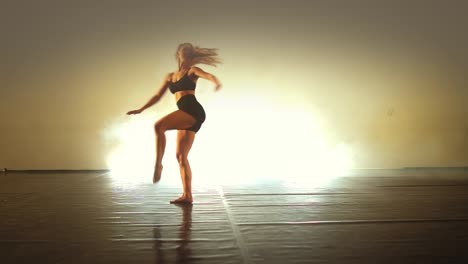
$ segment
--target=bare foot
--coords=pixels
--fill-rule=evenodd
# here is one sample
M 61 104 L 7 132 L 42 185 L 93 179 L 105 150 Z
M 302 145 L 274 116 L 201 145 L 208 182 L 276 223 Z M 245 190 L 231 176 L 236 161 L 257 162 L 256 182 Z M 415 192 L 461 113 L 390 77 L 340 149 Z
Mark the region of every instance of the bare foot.
M 162 165 L 156 165 L 155 168 L 153 178 L 153 182 L 154 184 L 160 181 L 163 167 Z
M 180 203 L 187 204 L 191 204 L 193 203 L 193 199 L 194 198 L 190 197 L 184 195 L 178 198 L 179 199 L 171 200 L 170 202 L 171 204 Z

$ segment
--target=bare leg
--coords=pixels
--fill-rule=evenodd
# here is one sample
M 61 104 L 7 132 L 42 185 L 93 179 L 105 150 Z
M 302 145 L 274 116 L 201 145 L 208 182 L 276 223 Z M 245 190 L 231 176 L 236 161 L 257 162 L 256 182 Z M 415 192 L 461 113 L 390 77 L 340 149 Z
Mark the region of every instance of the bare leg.
M 162 164 L 162 159 L 164 154 L 166 143 L 166 137 L 164 131 L 159 130 L 155 129 L 156 135 L 156 159 L 154 172 L 153 179 L 153 183 L 157 183 L 160 180 L 162 172 L 163 167 Z
M 195 119 L 190 115 L 182 111 L 178 110 L 169 114 L 162 118 L 156 123 L 154 127 L 156 136 L 156 157 L 155 168 L 153 176 L 153 183 L 156 183 L 160 180 L 163 168 L 162 161 L 164 154 L 166 143 L 165 131 L 173 129 L 182 129 L 187 128 L 191 126 L 195 123 Z
M 177 199 L 170 201 L 172 203 L 193 203 L 192 190 L 192 174 L 189 162 L 188 161 L 188 154 L 192 146 L 195 136 L 195 132 L 186 130 L 179 130 L 177 136 L 177 157 L 179 164 L 180 173 L 183 186 L 183 192 L 182 196 Z

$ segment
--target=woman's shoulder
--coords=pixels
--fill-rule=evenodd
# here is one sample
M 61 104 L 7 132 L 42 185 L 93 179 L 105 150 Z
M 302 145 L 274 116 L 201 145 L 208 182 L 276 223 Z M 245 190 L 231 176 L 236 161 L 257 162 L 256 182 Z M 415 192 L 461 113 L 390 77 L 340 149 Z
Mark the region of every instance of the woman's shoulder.
M 168 82 L 172 82 L 172 79 L 174 72 L 170 72 L 165 75 L 165 80 Z
M 189 70 L 201 70 L 201 68 L 197 66 L 191 66 Z
M 188 73 L 191 74 L 196 73 L 202 71 L 203 71 L 200 67 L 196 66 L 191 66 L 189 69 Z

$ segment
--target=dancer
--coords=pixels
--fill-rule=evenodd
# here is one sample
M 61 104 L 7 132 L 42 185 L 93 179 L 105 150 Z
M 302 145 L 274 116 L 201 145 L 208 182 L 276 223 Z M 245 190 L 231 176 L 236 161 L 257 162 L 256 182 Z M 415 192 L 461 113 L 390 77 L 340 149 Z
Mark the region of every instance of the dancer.
M 179 109 L 163 117 L 155 123 L 154 127 L 156 136 L 156 159 L 153 177 L 153 183 L 157 183 L 161 177 L 163 167 L 162 163 L 166 142 L 165 131 L 170 130 L 177 129 L 177 141 L 176 154 L 179 165 L 183 188 L 183 195 L 177 199 L 169 201 L 172 203 L 192 203 L 193 201 L 191 186 L 192 174 L 190 166 L 187 158 L 196 134 L 205 120 L 205 112 L 201 104 L 196 100 L 195 93 L 196 83 L 199 78 L 207 79 L 215 84 L 215 91 L 220 90 L 221 84 L 215 76 L 194 65 L 201 64 L 205 64 L 215 66 L 221 63 L 217 53 L 217 49 L 207 48 L 201 48 L 190 43 L 182 43 L 177 47 L 176 57 L 178 64 L 178 69 L 172 73 L 167 74 L 159 90 L 145 105 L 138 109 L 127 112 L 128 115 L 134 114 L 138 114 L 158 102 L 168 88 L 174 95 Z

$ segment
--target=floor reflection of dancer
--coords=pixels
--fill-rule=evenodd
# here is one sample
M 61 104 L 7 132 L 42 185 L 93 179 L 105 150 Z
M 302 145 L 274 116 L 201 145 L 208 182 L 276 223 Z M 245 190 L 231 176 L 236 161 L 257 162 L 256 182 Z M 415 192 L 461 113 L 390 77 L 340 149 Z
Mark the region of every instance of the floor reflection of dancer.
M 199 64 L 205 64 L 215 66 L 220 63 L 216 49 L 200 48 L 189 43 L 183 43 L 178 46 L 176 56 L 178 63 L 178 70 L 172 73 L 167 74 L 157 93 L 141 108 L 127 112 L 128 115 L 140 113 L 160 100 L 160 99 L 168 88 L 174 95 L 179 109 L 163 117 L 155 123 L 154 127 L 156 136 L 156 161 L 153 179 L 153 184 L 160 180 L 163 167 L 162 163 L 166 142 L 165 131 L 170 130 L 177 129 L 177 146 L 176 153 L 179 164 L 183 187 L 183 195 L 177 199 L 171 201 L 171 203 L 193 203 L 191 187 L 192 172 L 187 157 L 194 140 L 196 134 L 205 120 L 205 112 L 202 106 L 195 98 L 195 90 L 197 78 L 203 78 L 213 82 L 215 86 L 215 91 L 219 89 L 221 85 L 218 79 L 213 75 L 204 71 L 194 65 Z
M 191 236 L 192 218 L 192 204 L 181 205 L 182 204 L 178 206 L 180 206 L 182 210 L 182 220 L 179 237 L 180 241 L 179 246 L 176 248 L 177 252 L 177 263 L 189 263 L 192 259 L 192 253 L 190 245 Z
M 193 259 L 192 256 L 192 251 L 190 245 L 191 238 L 192 218 L 192 212 L 193 204 L 177 204 L 182 210 L 182 222 L 179 231 L 180 231 L 179 236 L 178 245 L 176 249 L 176 263 L 191 263 Z M 168 260 L 168 256 L 163 248 L 163 242 L 164 240 L 159 229 L 160 228 L 153 228 L 154 245 L 153 246 L 156 251 L 155 263 L 167 263 Z

